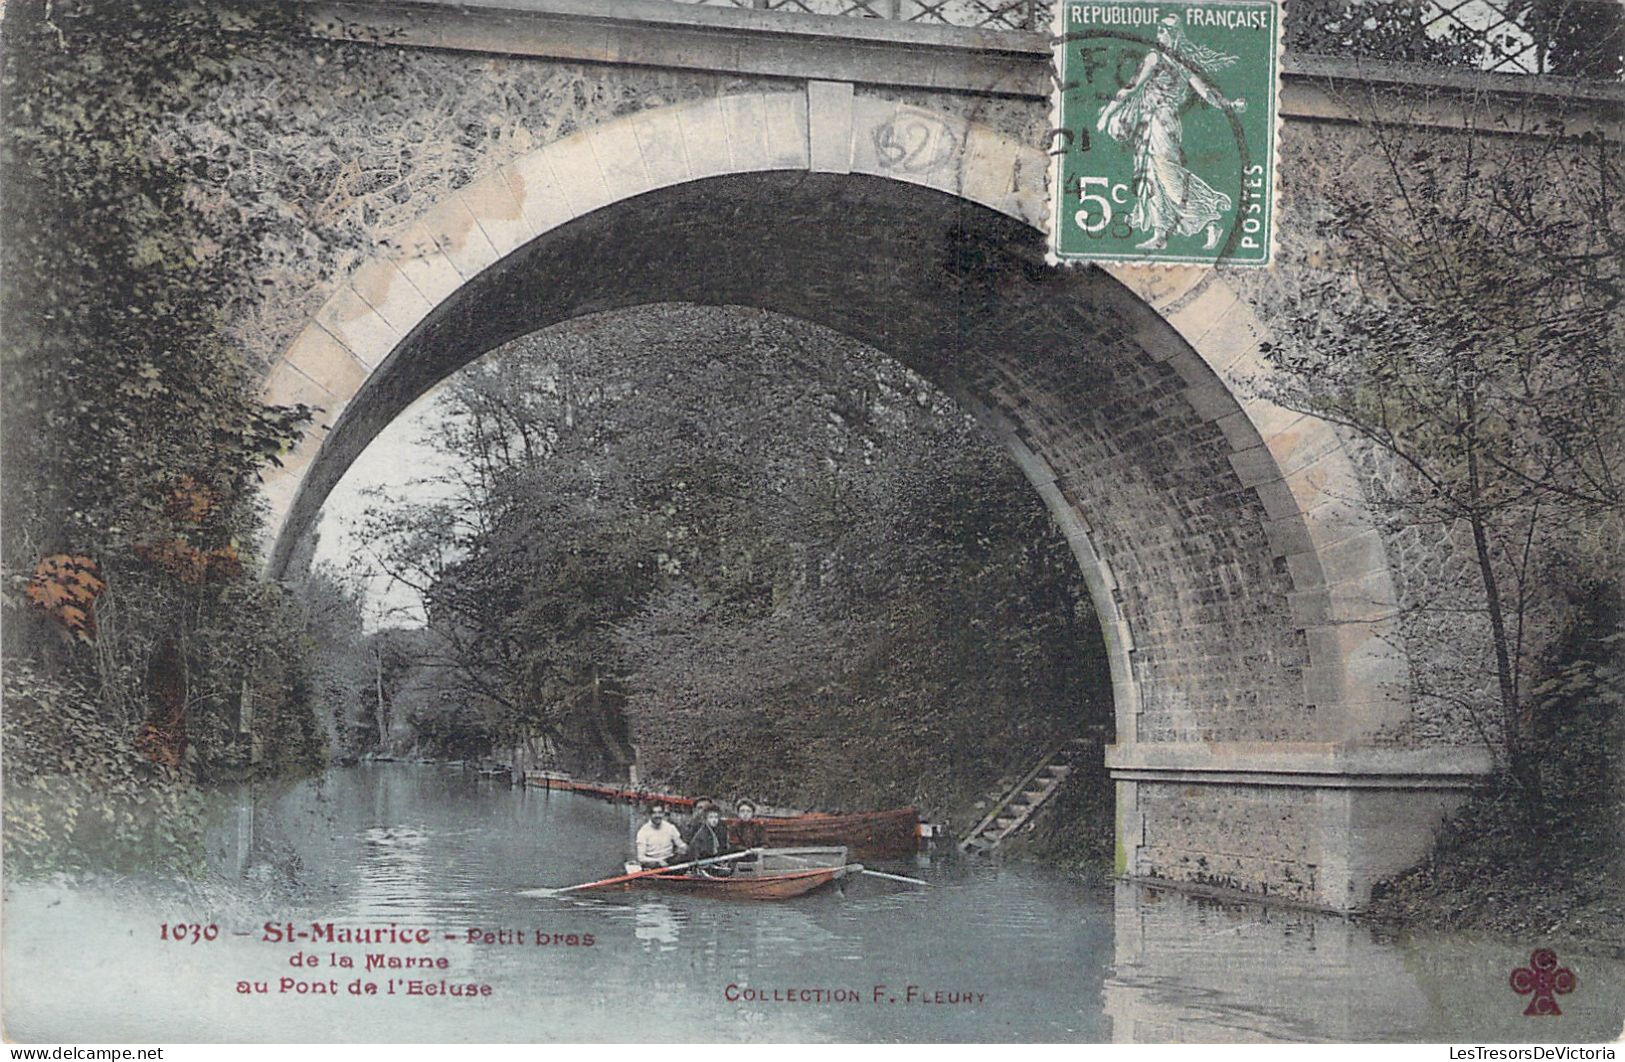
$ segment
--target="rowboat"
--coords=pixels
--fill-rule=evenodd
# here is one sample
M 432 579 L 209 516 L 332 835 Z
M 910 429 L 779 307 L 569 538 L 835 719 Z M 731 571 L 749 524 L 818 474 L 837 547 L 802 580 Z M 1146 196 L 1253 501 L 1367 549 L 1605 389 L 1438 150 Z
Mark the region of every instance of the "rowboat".
M 733 862 L 734 874 L 727 876 L 706 876 L 703 871 L 692 876 L 682 873 L 644 875 L 619 884 L 622 889 L 643 889 L 742 900 L 782 900 L 805 894 L 863 871 L 861 864 L 847 863 L 845 847 L 765 848 L 757 860 Z
M 822 868 L 767 875 L 742 876 L 731 878 L 688 877 L 682 874 L 645 876 L 626 883 L 624 887 L 630 889 L 637 888 L 741 900 L 781 900 L 796 897 L 843 879 L 862 870 L 861 864 L 849 864 L 839 867 Z
M 561 888 L 522 889 L 520 895 L 553 898 L 596 889 L 653 889 L 737 899 L 776 900 L 797 896 L 853 875 L 862 874 L 925 887 L 931 883 L 916 878 L 867 869 L 858 863 L 846 863 L 846 847 L 748 848 L 663 868 L 642 869 L 637 862 L 627 862 L 624 874 Z M 717 873 L 725 863 L 733 872 Z
M 885 810 L 844 814 L 824 814 L 816 813 L 779 817 L 763 816 L 752 820 L 762 826 L 764 844 L 778 847 L 804 845 L 842 845 L 868 856 L 911 854 L 918 846 L 917 834 L 918 816 L 916 809 L 909 806 Z M 729 829 L 733 829 L 739 820 L 728 820 Z

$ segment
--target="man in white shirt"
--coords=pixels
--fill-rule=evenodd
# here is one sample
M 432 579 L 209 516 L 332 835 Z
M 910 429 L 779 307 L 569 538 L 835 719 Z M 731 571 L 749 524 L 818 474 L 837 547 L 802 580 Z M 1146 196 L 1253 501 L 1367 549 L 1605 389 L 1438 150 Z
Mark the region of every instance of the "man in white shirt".
M 645 869 L 672 865 L 679 854 L 686 852 L 688 848 L 676 826 L 666 819 L 666 808 L 662 803 L 651 804 L 648 810 L 649 819 L 638 830 L 636 836 L 636 851 L 638 863 Z

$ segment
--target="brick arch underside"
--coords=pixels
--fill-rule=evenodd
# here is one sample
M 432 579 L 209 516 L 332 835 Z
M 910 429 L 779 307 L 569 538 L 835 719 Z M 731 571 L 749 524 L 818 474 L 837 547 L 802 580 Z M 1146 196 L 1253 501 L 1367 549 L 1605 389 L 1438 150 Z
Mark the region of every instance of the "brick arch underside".
M 590 312 L 660 302 L 749 306 L 806 319 L 872 344 L 961 398 L 1010 447 L 1067 532 L 1089 580 L 1112 660 L 1119 742 L 1304 742 L 1347 739 L 1370 724 L 1351 720 L 1344 705 L 1316 703 L 1312 673 L 1347 667 L 1329 659 L 1301 605 L 1324 581 L 1316 556 L 1287 540 L 1301 539 L 1248 481 L 1248 466 L 1235 455 L 1261 452 L 1255 431 L 1213 380 L 1191 380 L 1189 346 L 1156 312 L 1104 271 L 1047 269 L 1038 232 L 1018 220 L 936 190 L 872 177 L 763 171 L 681 183 L 615 203 L 541 235 L 470 279 L 433 309 L 367 377 L 334 421 L 296 491 L 272 558 L 278 572 L 343 472 L 379 431 L 429 388 L 474 358 L 513 338 Z

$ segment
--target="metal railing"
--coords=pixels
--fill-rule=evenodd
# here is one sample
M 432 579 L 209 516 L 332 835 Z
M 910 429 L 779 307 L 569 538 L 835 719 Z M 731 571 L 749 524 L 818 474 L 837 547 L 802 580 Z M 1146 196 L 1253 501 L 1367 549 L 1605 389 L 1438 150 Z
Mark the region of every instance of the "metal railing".
M 1625 0 L 1291 0 L 1286 5 L 1286 44 L 1290 53 L 1412 62 L 1501 73 L 1566 75 L 1596 79 L 1618 79 L 1625 75 Z M 1003 31 L 1048 33 L 1057 0 L 681 0 L 686 2 L 788 13 L 882 19 Z
M 1625 74 L 1625 0 L 1292 0 L 1287 5 L 1287 48 L 1295 53 L 1402 61 L 1510 74 L 1543 74 L 1614 80 Z
M 1047 32 L 1050 26 L 1053 0 L 683 0 L 714 6 L 726 6 L 795 13 L 885 19 L 1002 31 Z

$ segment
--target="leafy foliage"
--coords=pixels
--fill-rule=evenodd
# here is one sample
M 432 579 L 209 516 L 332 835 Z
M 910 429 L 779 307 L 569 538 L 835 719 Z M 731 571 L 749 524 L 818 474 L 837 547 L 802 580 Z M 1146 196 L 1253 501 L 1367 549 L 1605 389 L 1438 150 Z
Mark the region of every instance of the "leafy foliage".
M 1570 626 L 1544 657 L 1546 678 L 1529 691 L 1539 704 L 1537 755 L 1546 785 L 1540 800 L 1532 802 L 1517 786 L 1502 786 L 1476 796 L 1444 827 L 1437 850 L 1428 862 L 1385 885 L 1376 896 L 1373 912 L 1453 929 L 1482 929 L 1611 943 L 1625 938 L 1625 881 L 1619 873 L 1622 840 L 1625 836 L 1625 667 L 1621 667 L 1625 610 L 1617 583 L 1604 582 L 1586 585 Z
M 1414 0 L 1302 0 L 1287 9 L 1287 38 L 1290 49 L 1310 54 L 1348 56 L 1451 66 L 1471 66 L 1481 51 L 1481 44 L 1461 26 L 1438 36 L 1426 32 L 1427 8 Z
M 1618 147 L 1538 135 L 1493 164 L 1472 134 L 1445 142 L 1374 125 L 1368 131 L 1394 185 L 1385 199 L 1348 185 L 1335 193 L 1327 230 L 1358 287 L 1339 279 L 1309 290 L 1296 324 L 1297 343 L 1267 352 L 1281 372 L 1269 397 L 1342 426 L 1374 458 L 1368 492 L 1397 538 L 1432 533 L 1453 574 L 1412 578 L 1403 604 L 1413 635 L 1428 624 L 1452 626 L 1457 649 L 1415 670 L 1418 692 L 1464 710 L 1531 798 L 1539 800 L 1537 701 L 1529 687 L 1541 646 L 1560 628 L 1577 572 L 1614 566 L 1621 513 L 1621 396 L 1625 394 L 1625 315 L 1620 315 L 1622 239 Z M 1475 687 L 1475 676 L 1494 675 L 1494 690 Z M 1485 653 L 1460 652 L 1477 637 Z
M 759 312 L 656 306 L 591 318 L 516 342 L 464 370 L 442 394 L 434 444 L 456 462 L 431 490 L 437 500 L 379 505 L 364 529 L 383 568 L 419 592 L 439 648 L 422 665 L 479 716 L 495 745 L 541 737 L 579 771 L 624 766 L 635 744 L 641 776 L 700 791 L 742 792 L 798 805 L 848 807 L 909 800 L 960 810 L 1007 767 L 1072 731 L 1107 702 L 1101 645 L 1073 558 L 1017 471 L 943 394 L 906 370 L 833 333 Z M 444 712 L 430 726 L 446 732 Z
M 153 767 L 120 730 L 105 723 L 95 698 L 84 690 L 44 676 L 28 664 L 11 661 L 2 676 L 5 710 L 0 720 L 4 765 L 4 858 L 9 874 L 29 875 L 91 869 L 122 871 L 155 866 L 190 872 L 200 867 L 202 803 L 196 790 L 175 784 Z
M 8 619 L 2 641 L 8 671 L 24 668 L 51 697 L 18 704 L 19 719 L 42 703 L 73 704 L 75 756 L 37 785 L 65 788 L 62 807 L 75 807 L 111 767 L 135 749 L 177 787 L 172 798 L 146 793 L 141 806 L 181 815 L 171 827 L 155 826 L 149 856 L 161 864 L 188 865 L 190 856 L 158 842 L 191 843 L 180 806 L 185 778 L 247 766 L 254 742 L 267 747 L 266 764 L 309 764 L 321 756 L 287 600 L 247 575 L 259 519 L 254 498 L 258 472 L 293 446 L 314 412 L 307 407 L 266 407 L 256 396 L 258 371 L 223 336 L 218 309 L 241 261 L 257 253 L 254 227 L 223 228 L 198 203 L 193 180 L 209 159 L 164 148 L 164 124 L 201 106 L 235 79 L 232 58 L 248 39 L 234 14 L 205 4 L 136 2 L 60 4 L 23 0 L 4 9 L 0 165 L 0 305 L 7 331 L 0 372 L 8 485 L 0 506 Z M 118 865 L 135 850 L 112 828 L 102 832 L 107 860 Z M 45 745 L 23 744 L 28 755 L 47 755 Z M 87 750 L 100 743 L 106 756 L 92 760 Z M 282 17 L 267 10 L 264 29 Z
M 1613 0 L 1490 0 L 1461 6 L 1462 19 L 1442 14 L 1455 6 L 1426 0 L 1299 0 L 1288 7 L 1288 46 L 1294 51 L 1310 54 L 1611 80 L 1625 74 L 1625 8 Z
M 95 633 L 94 600 L 107 587 L 94 560 L 87 557 L 65 554 L 54 554 L 41 559 L 24 591 L 28 601 L 43 610 L 60 624 L 68 634 L 87 643 Z

